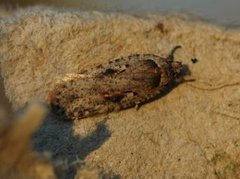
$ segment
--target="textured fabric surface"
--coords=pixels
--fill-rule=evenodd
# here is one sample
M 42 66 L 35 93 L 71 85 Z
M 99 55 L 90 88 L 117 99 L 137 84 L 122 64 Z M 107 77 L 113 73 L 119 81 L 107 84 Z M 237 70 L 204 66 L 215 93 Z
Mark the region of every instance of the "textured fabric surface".
M 98 12 L 85 12 L 50 9 L 41 7 L 36 7 L 17 11 L 13 16 L 1 19 L 0 32 L 0 59 L 6 94 L 16 110 L 31 99 L 38 99 L 45 100 L 49 90 L 53 87 L 56 81 L 63 78 L 67 73 L 76 73 L 95 64 L 100 64 L 111 59 L 136 53 L 145 53 L 166 56 L 171 48 L 176 45 L 182 45 L 182 49 L 176 52 L 175 58 L 188 66 L 195 81 L 179 85 L 164 96 L 142 106 L 138 111 L 130 109 L 111 114 L 88 118 L 70 123 L 58 121 L 50 116 L 34 137 L 33 142 L 37 151 L 51 151 L 53 160 L 63 159 L 73 162 L 78 158 L 84 162 L 120 177 L 139 178 L 182 177 L 197 178 L 240 177 L 240 56 L 240 31 L 212 25 L 202 21 L 191 19 L 183 14 L 163 15 L 149 14 L 142 17 L 113 13 L 106 14 Z M 198 63 L 191 63 L 193 58 L 197 59 Z

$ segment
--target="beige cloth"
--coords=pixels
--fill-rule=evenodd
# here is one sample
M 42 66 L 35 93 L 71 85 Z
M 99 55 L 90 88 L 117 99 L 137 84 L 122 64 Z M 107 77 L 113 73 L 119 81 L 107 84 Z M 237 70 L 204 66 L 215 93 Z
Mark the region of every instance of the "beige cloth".
M 170 178 L 174 177 L 205 178 L 230 177 L 240 177 L 240 49 L 240 31 L 236 29 L 229 29 L 197 20 L 193 20 L 183 14 L 163 15 L 149 14 L 142 17 L 114 13 L 84 12 L 60 10 L 37 7 L 18 11 L 15 16 L 1 21 L 0 32 L 0 52 L 1 68 L 7 95 L 16 109 L 32 98 L 38 98 L 45 100 L 49 89 L 53 86 L 56 80 L 63 78 L 67 73 L 75 73 L 90 66 L 108 61 L 110 59 L 137 53 L 149 53 L 165 57 L 174 45 L 182 45 L 182 49 L 176 52 L 175 58 L 188 65 L 195 82 L 181 84 L 169 92 L 166 96 L 144 105 L 138 111 L 131 109 L 73 122 L 72 124 L 60 123 L 47 123 L 42 128 L 40 133 L 34 142 L 45 150 L 50 150 L 57 159 L 63 156 L 73 161 L 76 154 L 80 155 L 85 162 L 101 168 L 105 171 L 110 171 L 125 178 Z M 78 142 L 95 132 L 104 120 L 104 126 L 90 143 Z M 198 62 L 193 64 L 190 58 L 197 58 Z M 49 138 L 45 148 L 44 139 Z M 102 140 L 99 145 L 95 145 L 98 140 Z M 90 144 L 98 146 L 93 148 Z M 60 145 L 50 145 L 58 143 Z

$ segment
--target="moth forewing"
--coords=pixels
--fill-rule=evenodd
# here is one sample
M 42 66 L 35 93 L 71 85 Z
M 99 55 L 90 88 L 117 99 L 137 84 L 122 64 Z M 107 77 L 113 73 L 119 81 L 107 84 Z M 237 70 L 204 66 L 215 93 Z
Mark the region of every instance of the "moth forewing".
M 174 60 L 173 54 L 179 46 L 175 46 L 171 51 L 167 57 L 165 58 L 152 54 L 138 54 L 130 55 L 127 57 L 122 57 L 94 67 L 84 71 L 84 73 L 78 74 L 73 74 L 66 76 L 60 83 L 59 82 L 49 94 L 50 98 L 48 99 L 52 112 L 61 119 L 79 119 L 100 114 L 138 106 L 149 101 L 164 91 L 167 85 L 172 81 L 176 81 L 182 68 L 182 63 Z

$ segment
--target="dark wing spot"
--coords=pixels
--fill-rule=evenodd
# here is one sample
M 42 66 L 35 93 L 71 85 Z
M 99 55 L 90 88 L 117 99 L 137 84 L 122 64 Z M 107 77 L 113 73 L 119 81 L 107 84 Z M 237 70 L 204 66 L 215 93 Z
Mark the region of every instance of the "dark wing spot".
M 118 93 L 110 94 L 106 92 L 105 92 L 101 94 L 104 98 L 106 100 L 108 100 L 115 103 L 119 102 L 127 95 L 124 93 Z
M 103 74 L 103 75 L 108 76 L 112 76 L 118 72 L 118 71 L 114 69 L 113 69 L 110 68 L 106 69 L 104 73 Z
M 131 66 L 128 64 L 125 65 L 126 69 L 127 68 Z
M 124 96 L 110 96 L 106 98 L 108 100 L 115 103 L 120 102 Z
M 160 83 L 161 77 L 160 75 L 155 75 L 152 79 L 151 77 L 150 86 L 153 88 L 158 87 Z
M 79 98 L 77 95 L 73 94 L 69 96 L 69 101 L 72 102 L 76 99 Z

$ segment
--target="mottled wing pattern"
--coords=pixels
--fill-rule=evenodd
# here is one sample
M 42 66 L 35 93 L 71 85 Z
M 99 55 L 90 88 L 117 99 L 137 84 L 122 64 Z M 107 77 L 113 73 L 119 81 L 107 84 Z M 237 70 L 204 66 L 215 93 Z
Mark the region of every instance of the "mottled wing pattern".
M 135 106 L 143 103 L 155 97 L 164 90 L 166 85 L 175 78 L 176 73 L 178 73 L 182 66 L 180 62 L 176 63 L 163 58 L 150 54 L 140 55 L 136 54 L 123 58 L 116 59 L 105 64 L 102 64 L 76 75 L 72 78 L 68 80 L 64 80 L 56 85 L 54 89 L 49 94 L 49 102 L 53 113 L 62 119 L 79 119 L 98 114 L 111 112 Z

